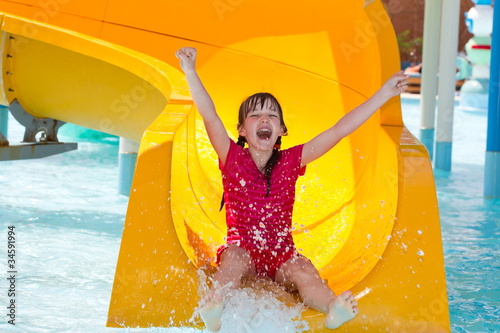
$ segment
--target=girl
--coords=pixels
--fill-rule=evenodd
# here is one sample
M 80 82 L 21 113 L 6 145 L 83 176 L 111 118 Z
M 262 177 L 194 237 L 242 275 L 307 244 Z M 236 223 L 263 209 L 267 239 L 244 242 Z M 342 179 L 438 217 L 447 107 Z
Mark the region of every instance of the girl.
M 224 199 L 226 206 L 227 244 L 219 249 L 217 258 L 218 268 L 214 276 L 211 290 L 202 302 L 199 311 L 207 329 L 218 332 L 223 306 L 223 298 L 228 289 L 241 287 L 242 278 L 258 275 L 267 276 L 288 288 L 297 290 L 306 305 L 326 314 L 325 326 L 334 329 L 356 316 L 358 312 L 357 303 L 350 290 L 336 296 L 320 276 L 317 270 L 309 260 L 298 253 L 293 242 L 291 231 L 292 212 L 295 196 L 295 185 L 297 178 L 305 173 L 305 166 L 330 150 L 343 138 L 353 132 L 391 98 L 405 91 L 407 87 L 407 77 L 400 71 L 390 78 L 372 97 L 340 119 L 335 125 L 304 144 L 280 151 L 281 136 L 287 132 L 279 102 L 269 93 L 259 93 L 251 96 L 240 106 L 238 127 L 239 137 L 237 145 L 230 139 L 210 97 L 196 72 L 195 64 L 197 53 L 196 49 L 185 47 L 175 53 L 185 74 L 193 100 L 203 119 L 210 140 L 218 156 L 220 168 L 223 176 Z M 243 148 L 246 142 L 248 148 Z

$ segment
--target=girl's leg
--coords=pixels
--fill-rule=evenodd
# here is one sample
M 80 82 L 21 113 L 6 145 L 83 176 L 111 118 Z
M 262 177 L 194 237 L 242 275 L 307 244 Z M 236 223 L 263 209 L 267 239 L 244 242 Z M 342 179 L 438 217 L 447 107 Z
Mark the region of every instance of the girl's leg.
M 230 285 L 232 289 L 240 288 L 242 278 L 252 276 L 256 274 L 256 269 L 250 254 L 243 248 L 236 245 L 229 245 L 221 254 L 218 268 L 213 278 L 212 290 L 221 288 Z
M 280 283 L 288 287 L 296 288 L 305 304 L 312 308 L 327 314 L 325 325 L 329 328 L 337 328 L 345 322 L 355 317 L 358 312 L 357 303 L 350 291 L 346 291 L 336 297 L 326 283 L 321 278 L 317 270 L 309 260 L 303 257 L 294 257 L 283 264 L 278 270 L 276 276 L 276 282 Z
M 211 289 L 206 297 L 202 301 L 199 311 L 201 317 L 208 329 L 214 332 L 220 330 L 221 323 L 220 323 L 223 307 L 223 298 L 229 289 L 235 289 L 241 287 L 241 281 L 243 277 L 252 276 L 256 274 L 255 266 L 252 259 L 246 250 L 235 245 L 230 245 L 221 255 L 218 269 L 214 275 Z

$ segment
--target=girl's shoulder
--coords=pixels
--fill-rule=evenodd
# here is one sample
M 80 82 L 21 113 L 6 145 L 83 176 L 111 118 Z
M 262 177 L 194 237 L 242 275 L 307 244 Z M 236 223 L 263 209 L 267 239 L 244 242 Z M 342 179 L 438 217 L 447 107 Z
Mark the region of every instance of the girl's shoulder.
M 305 144 L 301 144 L 299 145 L 293 146 L 289 148 L 282 150 L 281 151 L 282 155 L 286 156 L 290 155 L 291 156 L 301 156 L 304 145 Z
M 302 157 L 302 152 L 304 144 L 300 144 L 283 150 L 281 152 L 280 163 L 284 165 L 284 167 L 290 167 L 295 170 L 298 170 L 299 175 L 304 175 L 306 167 L 301 167 Z
M 226 159 L 226 162 L 224 166 L 219 159 L 219 166 L 220 170 L 221 170 L 225 169 L 227 165 L 231 165 L 249 159 L 251 159 L 250 153 L 248 152 L 248 148 L 244 148 L 237 144 L 234 140 L 230 139 L 230 145 Z

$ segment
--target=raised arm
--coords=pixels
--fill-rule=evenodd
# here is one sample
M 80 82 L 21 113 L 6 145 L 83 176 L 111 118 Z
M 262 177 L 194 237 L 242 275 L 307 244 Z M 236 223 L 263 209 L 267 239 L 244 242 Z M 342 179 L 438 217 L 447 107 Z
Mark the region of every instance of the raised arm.
M 398 95 L 406 90 L 408 82 L 407 76 L 403 74 L 403 71 L 399 71 L 388 80 L 384 84 L 375 94 L 366 101 L 345 115 L 333 126 L 315 137 L 305 144 L 302 153 L 302 166 L 306 165 L 323 155 L 331 149 L 342 139 L 353 132 L 365 122 L 382 106 L 391 98 Z
M 208 136 L 219 158 L 224 165 L 225 163 L 230 144 L 230 139 L 222 122 L 216 111 L 213 101 L 203 85 L 196 70 L 196 61 L 197 51 L 195 48 L 185 47 L 177 51 L 176 55 L 180 60 L 180 65 L 186 76 L 189 88 L 195 105 L 203 119 Z

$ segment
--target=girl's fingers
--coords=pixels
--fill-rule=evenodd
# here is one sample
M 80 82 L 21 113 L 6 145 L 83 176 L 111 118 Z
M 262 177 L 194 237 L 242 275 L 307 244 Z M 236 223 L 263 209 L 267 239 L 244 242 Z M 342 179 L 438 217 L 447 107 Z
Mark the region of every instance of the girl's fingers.
M 196 53 L 194 49 L 190 48 L 181 48 L 174 54 L 179 58 L 181 58 L 183 56 L 190 59 L 194 59 L 196 55 Z
M 180 59 L 184 56 L 185 56 L 185 53 L 181 50 L 180 50 L 175 53 L 176 57 Z
M 397 83 L 398 88 L 399 87 L 403 86 L 408 84 L 407 80 L 404 80 Z

